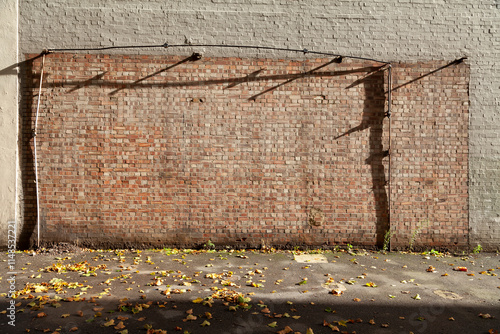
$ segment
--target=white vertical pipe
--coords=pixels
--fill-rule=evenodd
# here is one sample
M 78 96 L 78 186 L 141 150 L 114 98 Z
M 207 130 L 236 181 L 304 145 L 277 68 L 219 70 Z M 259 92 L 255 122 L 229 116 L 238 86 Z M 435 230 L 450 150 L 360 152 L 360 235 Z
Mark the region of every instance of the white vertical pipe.
M 40 215 L 39 194 L 39 184 L 38 173 L 37 150 L 37 138 L 36 140 L 39 113 L 41 94 L 43 78 L 44 67 L 45 57 L 45 52 L 42 56 L 42 61 L 40 79 L 38 97 L 36 114 L 34 132 L 34 153 L 35 175 L 36 190 L 37 212 L 37 247 L 40 248 Z

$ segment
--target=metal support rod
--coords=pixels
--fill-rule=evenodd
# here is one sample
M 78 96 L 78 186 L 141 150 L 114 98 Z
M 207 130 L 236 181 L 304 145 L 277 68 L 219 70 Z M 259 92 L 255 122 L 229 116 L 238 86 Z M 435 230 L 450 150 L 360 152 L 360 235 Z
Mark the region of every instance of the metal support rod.
M 40 216 L 39 193 L 39 183 L 38 174 L 37 151 L 37 131 L 39 111 L 40 106 L 41 94 L 43 78 L 45 57 L 46 52 L 42 52 L 42 61 L 40 78 L 38 96 L 36 115 L 33 135 L 34 137 L 34 156 L 35 178 L 36 190 L 37 212 L 37 247 L 40 248 Z
M 392 205 L 391 194 L 392 190 L 391 186 L 392 170 L 391 172 L 392 164 L 392 141 L 391 134 L 392 136 L 391 129 L 391 115 L 392 93 L 392 67 L 389 63 L 388 68 L 388 100 L 387 115 L 389 123 L 388 126 L 389 137 L 388 152 L 388 190 L 387 194 L 388 206 L 388 229 L 389 237 L 392 232 L 391 229 L 391 219 Z M 390 241 L 389 244 L 389 251 L 391 251 L 392 246 Z

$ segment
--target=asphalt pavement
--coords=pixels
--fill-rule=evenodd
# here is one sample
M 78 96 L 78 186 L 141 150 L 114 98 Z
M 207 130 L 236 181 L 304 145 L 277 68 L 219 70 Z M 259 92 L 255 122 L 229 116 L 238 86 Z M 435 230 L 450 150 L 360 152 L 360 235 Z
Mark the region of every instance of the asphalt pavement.
M 32 252 L 2 253 L 1 258 L 3 268 L 0 281 L 0 332 L 5 333 L 213 333 L 388 333 L 500 333 L 500 255 L 493 253 L 464 254 L 381 252 L 354 249 L 333 251 L 226 250 L 222 251 L 162 249 L 152 250 L 93 250 L 72 248 Z

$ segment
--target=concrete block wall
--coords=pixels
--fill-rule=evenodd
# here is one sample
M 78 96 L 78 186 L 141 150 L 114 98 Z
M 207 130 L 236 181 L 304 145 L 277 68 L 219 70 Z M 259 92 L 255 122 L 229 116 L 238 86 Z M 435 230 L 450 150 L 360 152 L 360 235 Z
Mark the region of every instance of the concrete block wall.
M 8 248 L 13 250 L 16 245 L 17 224 L 16 219 L 17 192 L 18 158 L 18 87 L 17 83 L 18 73 L 17 67 L 18 57 L 18 10 L 17 1 L 0 0 L 0 40 L 3 46 L 0 50 L 0 236 L 0 247 Z
M 500 240 L 498 195 L 500 186 L 498 122 L 500 89 L 499 68 L 499 22 L 500 4 L 495 0 L 477 2 L 473 0 L 460 1 L 401 0 L 364 2 L 348 1 L 252 1 L 206 0 L 189 2 L 159 1 L 38 1 L 33 0 L 20 2 L 20 53 L 38 53 L 45 48 L 83 47 L 156 44 L 168 43 L 268 45 L 286 48 L 301 48 L 374 58 L 400 63 L 439 60 L 445 62 L 467 56 L 466 62 L 470 67 L 469 97 L 470 101 L 468 136 L 469 143 L 468 178 L 468 195 L 469 237 L 472 244 L 481 243 L 484 247 L 497 248 Z M 199 48 L 126 50 L 127 53 L 182 55 L 187 56 L 194 50 L 211 57 L 229 57 L 282 59 L 298 57 L 290 53 L 259 51 L 244 49 Z M 392 112 L 398 113 L 398 104 Z

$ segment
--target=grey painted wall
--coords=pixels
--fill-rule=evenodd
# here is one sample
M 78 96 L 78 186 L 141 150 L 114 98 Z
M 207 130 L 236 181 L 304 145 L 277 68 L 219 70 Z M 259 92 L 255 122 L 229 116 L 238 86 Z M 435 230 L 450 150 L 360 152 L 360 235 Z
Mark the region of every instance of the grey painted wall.
M 328 1 L 310 0 L 304 1 L 221 0 L 174 1 L 99 0 L 23 0 L 20 4 L 20 53 L 38 53 L 45 48 L 91 47 L 124 45 L 171 44 L 225 44 L 258 45 L 315 50 L 381 59 L 386 61 L 451 60 L 466 56 L 471 67 L 470 90 L 470 215 L 471 244 L 481 243 L 484 247 L 497 248 L 500 243 L 500 18 L 500 0 L 385 0 L 362 2 L 348 0 Z M 195 48 L 209 55 L 256 57 L 296 57 L 296 54 L 239 49 Z M 120 52 L 190 54 L 190 49 L 141 49 Z M 397 105 L 393 110 L 397 114 Z
M 18 11 L 17 0 L 0 0 L 0 39 L 2 46 L 0 49 L 0 236 L 0 246 L 6 247 L 9 241 L 16 240 L 13 232 L 16 222 L 16 205 L 17 165 L 18 111 L 18 91 L 17 78 L 18 74 L 16 65 L 18 61 Z

